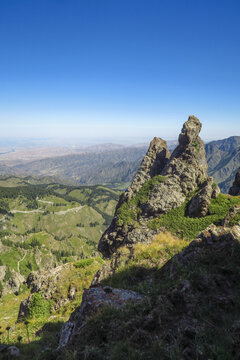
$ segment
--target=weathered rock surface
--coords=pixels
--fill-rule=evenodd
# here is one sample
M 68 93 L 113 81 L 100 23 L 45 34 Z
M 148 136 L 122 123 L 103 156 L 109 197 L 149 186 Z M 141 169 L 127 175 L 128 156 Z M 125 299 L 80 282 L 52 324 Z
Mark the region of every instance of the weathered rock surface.
M 222 226 L 227 227 L 229 227 L 232 221 L 236 216 L 240 214 L 240 207 L 239 205 L 235 205 L 235 206 L 231 208 L 229 212 L 224 219 L 222 223 Z M 239 224 L 236 225 L 240 225 L 240 221 L 239 220 Z
M 229 190 L 229 194 L 233 196 L 240 196 L 240 169 L 239 169 L 235 177 L 235 179 L 232 186 Z
M 207 215 L 209 208 L 210 203 L 213 196 L 216 197 L 216 187 L 213 187 L 213 183 L 212 178 L 208 178 L 204 183 L 199 191 L 192 199 L 189 206 L 188 212 L 191 217 L 202 217 Z M 215 191 L 214 195 L 213 191 Z
M 3 291 L 3 295 L 7 294 L 8 293 L 18 293 L 21 287 L 21 286 L 25 281 L 25 280 L 24 276 L 17 272 L 13 270 L 10 278 L 4 285 Z
M 114 289 L 110 287 L 92 287 L 84 291 L 81 305 L 71 314 L 69 321 L 64 324 L 61 330 L 59 345 L 58 350 L 65 346 L 70 342 L 74 342 L 74 338 L 80 335 L 83 330 L 84 332 L 84 327 L 89 316 L 94 313 L 101 308 L 105 306 L 111 306 L 115 308 L 120 308 L 126 305 L 130 301 L 139 302 L 143 300 L 144 296 L 132 291 L 128 290 L 118 289 Z
M 117 208 L 124 202 L 132 198 L 140 189 L 145 182 L 156 175 L 160 174 L 167 162 L 170 157 L 170 153 L 167 148 L 167 142 L 155 136 L 151 142 L 148 150 L 142 161 L 137 173 L 133 180 L 132 184 L 127 188 L 125 192 L 121 196 Z
M 4 281 L 3 280 L 5 276 L 6 271 L 6 267 L 7 266 L 3 265 L 1 266 L 0 267 L 0 281 Z
M 195 116 L 190 116 L 187 122 L 184 123 L 182 130 L 179 136 L 179 144 L 172 154 L 170 159 L 164 168 L 161 174 L 167 177 L 166 181 L 155 186 L 149 197 L 145 210 L 146 214 L 154 215 L 154 216 L 168 211 L 182 204 L 186 198 L 186 196 L 198 186 L 202 184 L 207 178 L 207 165 L 205 155 L 204 143 L 198 136 L 202 126 L 199 120 Z
M 165 143 L 162 139 L 156 138 L 151 142 L 149 149 L 132 184 L 121 197 L 117 209 L 125 202 L 137 193 L 145 181 L 158 174 L 165 176 L 165 180 L 159 183 L 153 187 L 146 203 L 141 206 L 142 210 L 142 216 L 147 218 L 157 216 L 183 204 L 190 192 L 203 185 L 208 178 L 207 173 L 207 166 L 203 141 L 200 139 L 199 134 L 202 125 L 196 117 L 190 116 L 188 120 L 184 124 L 181 132 L 179 136 L 179 144 L 170 157 Z M 141 225 L 141 218 L 139 218 L 139 228 L 130 224 L 126 226 L 119 225 L 117 211 L 113 221 L 100 240 L 98 248 L 101 253 L 107 257 L 111 256 L 120 246 L 128 244 L 133 244 L 139 241 L 143 241 L 151 236 L 151 232 L 146 228 Z M 198 202 L 199 211 L 204 214 L 208 202 L 206 194 Z

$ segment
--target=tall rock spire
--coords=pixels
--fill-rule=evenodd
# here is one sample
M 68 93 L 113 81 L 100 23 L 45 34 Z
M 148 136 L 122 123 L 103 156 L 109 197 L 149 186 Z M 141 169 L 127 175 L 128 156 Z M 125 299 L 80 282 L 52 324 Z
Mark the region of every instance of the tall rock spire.
M 144 158 L 136 175 L 131 185 L 121 196 L 118 204 L 116 208 L 115 216 L 110 226 L 101 237 L 98 248 L 105 256 L 110 256 L 119 247 L 126 244 L 132 244 L 138 241 L 146 241 L 142 238 L 148 238 L 150 233 L 145 227 L 139 236 L 139 230 L 142 222 L 150 217 L 158 216 L 176 207 L 182 205 L 189 193 L 199 187 L 204 185 L 208 179 L 207 172 L 207 164 L 205 156 L 204 144 L 199 135 L 202 125 L 198 119 L 194 116 L 190 116 L 184 124 L 179 137 L 179 144 L 172 154 L 170 158 L 165 141 L 159 138 L 154 138 L 150 144 L 149 150 Z M 119 215 L 124 213 L 124 221 Z

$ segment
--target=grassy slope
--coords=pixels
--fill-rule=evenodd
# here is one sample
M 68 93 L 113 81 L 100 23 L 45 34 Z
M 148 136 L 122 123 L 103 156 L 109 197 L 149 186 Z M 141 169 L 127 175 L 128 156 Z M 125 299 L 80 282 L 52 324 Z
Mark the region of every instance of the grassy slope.
M 68 187 L 56 184 L 39 186 L 24 186 L 20 183 L 18 187 L 0 187 L 0 199 L 4 201 L 8 208 L 8 214 L 11 210 L 30 211 L 30 213 L 15 213 L 11 215 L 3 213 L 1 216 L 1 231 L 0 235 L 3 246 L 3 249 L 0 256 L 0 260 L 3 265 L 8 265 L 12 269 L 17 270 L 17 263 L 26 254 L 24 260 L 20 262 L 20 270 L 22 274 L 26 276 L 30 271 L 57 262 L 73 261 L 75 256 L 91 256 L 97 249 L 97 244 L 100 237 L 111 219 L 118 199 L 119 193 L 113 190 L 98 186 L 90 187 Z M 12 186 L 12 177 L 9 182 Z

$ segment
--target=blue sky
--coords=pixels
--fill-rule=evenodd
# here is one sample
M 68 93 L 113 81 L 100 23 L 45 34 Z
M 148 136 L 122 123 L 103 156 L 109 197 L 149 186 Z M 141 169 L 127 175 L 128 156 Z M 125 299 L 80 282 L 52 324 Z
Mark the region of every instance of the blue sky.
M 233 135 L 240 135 L 240 48 L 239 44 L 240 34 L 239 18 L 240 14 L 240 2 L 229 0 L 190 0 L 33 0 L 0 0 L 0 137 L 25 137 L 108 138 L 129 137 L 140 140 L 158 136 L 170 139 L 177 137 L 183 123 L 191 113 L 198 116 L 203 124 L 202 137 L 207 140 L 222 138 Z

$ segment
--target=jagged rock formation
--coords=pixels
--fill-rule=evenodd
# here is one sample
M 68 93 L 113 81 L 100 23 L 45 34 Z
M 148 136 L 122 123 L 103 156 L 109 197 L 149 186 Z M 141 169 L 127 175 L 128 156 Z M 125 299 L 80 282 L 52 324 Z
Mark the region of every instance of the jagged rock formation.
M 141 215 L 138 216 L 138 227 L 142 228 L 141 223 L 144 217 L 148 218 L 152 216 L 157 216 L 179 206 L 184 202 L 191 191 L 196 190 L 197 187 L 204 187 L 206 180 L 208 185 L 199 196 L 199 200 L 195 200 L 195 206 L 192 206 L 193 213 L 198 212 L 204 214 L 208 211 L 209 199 L 213 194 L 211 182 L 208 178 L 207 173 L 207 165 L 203 141 L 200 139 L 199 134 L 202 126 L 199 120 L 195 116 L 190 116 L 188 120 L 184 123 L 182 130 L 179 136 L 179 144 L 170 157 L 167 149 L 166 144 L 163 140 L 156 138 L 151 142 L 149 150 L 140 167 L 139 171 L 132 184 L 121 197 L 113 220 L 110 226 L 105 232 L 99 242 L 99 250 L 105 256 L 109 256 L 115 252 L 118 247 L 124 244 L 133 244 L 137 241 L 134 235 L 136 227 L 132 223 L 123 225 L 119 224 L 118 212 L 122 205 L 128 202 L 139 190 L 146 180 L 156 175 L 160 175 L 164 176 L 164 181 L 160 181 L 151 190 L 146 202 L 140 205 Z M 148 231 L 145 229 L 146 236 L 142 236 L 141 242 L 148 238 Z
M 60 349 L 70 342 L 74 343 L 74 339 L 81 335 L 82 332 L 84 332 L 84 327 L 90 315 L 91 315 L 102 307 L 105 306 L 110 306 L 116 308 L 122 308 L 130 301 L 137 303 L 143 300 L 144 296 L 132 291 L 128 290 L 118 289 L 114 289 L 110 287 L 92 287 L 84 291 L 81 305 L 71 314 L 69 321 L 65 323 L 61 330 L 59 345 L 59 349 Z
M 199 120 L 195 116 L 190 116 L 187 122 L 184 123 L 182 130 L 179 136 L 179 145 L 174 151 L 169 161 L 161 173 L 163 175 L 167 177 L 166 181 L 155 186 L 146 205 L 145 212 L 149 215 L 155 215 L 169 211 L 173 208 L 181 205 L 184 201 L 189 192 L 195 190 L 197 186 L 201 185 L 207 177 L 207 166 L 203 141 L 198 136 L 202 126 Z
M 148 150 L 142 161 L 137 173 L 132 182 L 132 183 L 121 196 L 118 204 L 117 208 L 121 206 L 122 203 L 131 199 L 140 189 L 145 182 L 151 178 L 161 173 L 170 156 L 170 152 L 168 151 L 166 142 L 160 138 L 155 137 L 151 142 Z
M 235 196 L 240 196 L 240 169 L 239 169 L 235 177 L 235 179 L 232 186 L 229 191 L 229 194 Z

